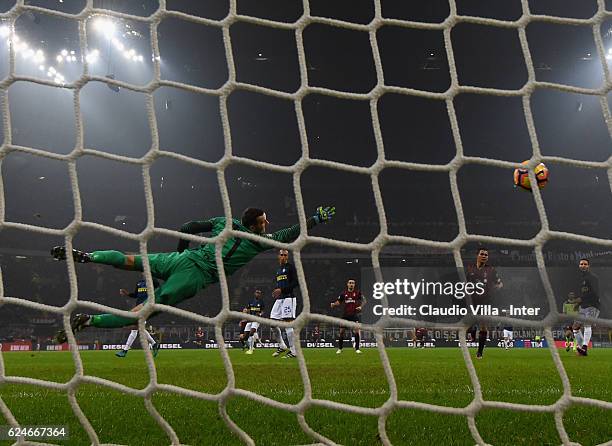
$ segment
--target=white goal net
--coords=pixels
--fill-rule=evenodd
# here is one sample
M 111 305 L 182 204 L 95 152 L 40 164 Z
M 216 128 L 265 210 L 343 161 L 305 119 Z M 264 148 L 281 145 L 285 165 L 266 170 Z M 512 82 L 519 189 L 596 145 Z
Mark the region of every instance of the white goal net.
M 227 386 L 218 394 L 208 394 L 158 382 L 152 355 L 147 349 L 146 359 L 150 375 L 149 385 L 141 391 L 112 381 L 85 374 L 75 338 L 70 329 L 70 315 L 78 306 L 125 316 L 130 313 L 79 299 L 75 266 L 72 260 L 67 261 L 71 298 L 63 307 L 40 304 L 23 298 L 7 296 L 0 287 L 0 304 L 11 304 L 54 313 L 63 317 L 75 365 L 74 378 L 62 384 L 36 379 L 6 375 L 3 359 L 0 354 L 0 383 L 31 384 L 66 392 L 74 413 L 94 444 L 99 444 L 98 435 L 79 406 L 76 396 L 77 389 L 85 383 L 94 384 L 143 398 L 148 411 L 174 444 L 182 443 L 172 427 L 159 413 L 152 402 L 152 393 L 165 391 L 215 402 L 228 428 L 247 444 L 254 444 L 253 439 L 233 421 L 226 410 L 229 399 L 239 396 L 294 413 L 303 431 L 316 442 L 331 444 L 335 443 L 309 426 L 304 413 L 313 406 L 378 417 L 379 436 L 384 444 L 390 444 L 385 421 L 395 409 L 413 409 L 465 416 L 475 443 L 485 444 L 475 420 L 480 410 L 491 408 L 554 414 L 557 431 L 563 444 L 572 444 L 563 422 L 564 413 L 573 405 L 588 405 L 612 411 L 612 403 L 575 395 L 554 343 L 552 329 L 567 318 L 558 311 L 543 255 L 543 245 L 551 239 L 565 239 L 612 248 L 612 241 L 551 230 L 543 200 L 537 187 L 533 193 L 542 228 L 535 237 L 525 240 L 469 234 L 467 230 L 457 179 L 458 170 L 469 163 L 511 169 L 519 166 L 514 162 L 465 156 L 453 99 L 460 93 L 521 97 L 533 152 L 529 166 L 534 167 L 542 161 L 586 168 L 606 169 L 612 183 L 612 157 L 602 163 L 541 155 L 529 100 L 536 89 L 549 89 L 598 96 L 608 129 L 612 136 L 612 123 L 607 96 L 612 87 L 612 80 L 600 31 L 601 24 L 612 15 L 606 8 L 604 0 L 599 0 L 596 14 L 587 19 L 574 19 L 532 14 L 527 0 L 521 0 L 522 16 L 514 21 L 458 15 L 456 0 L 449 0 L 450 14 L 442 23 L 413 22 L 382 17 L 381 0 L 374 0 L 374 19 L 368 24 L 361 24 L 311 15 L 309 0 L 303 0 L 303 14 L 294 22 L 288 23 L 238 14 L 236 0 L 229 0 L 229 14 L 221 20 L 209 19 L 167 9 L 165 0 L 159 0 L 159 7 L 151 16 L 143 17 L 94 7 L 93 0 L 87 0 L 85 8 L 75 15 L 28 4 L 19 0 L 13 8 L 0 16 L 9 30 L 9 38 L 15 35 L 15 20 L 28 12 L 59 17 L 78 22 L 80 55 L 89 55 L 87 22 L 99 16 L 145 23 L 149 26 L 153 67 L 153 80 L 143 86 L 91 74 L 85 56 L 82 75 L 72 83 L 56 77 L 41 78 L 15 74 L 15 44 L 10 46 L 9 75 L 1 81 L 4 140 L 0 149 L 0 161 L 11 152 L 21 152 L 60 161 L 68 166 L 75 212 L 71 224 L 62 230 L 6 221 L 4 191 L 0 180 L 0 228 L 26 230 L 65 238 L 65 246 L 71 250 L 73 238 L 79 230 L 90 228 L 138 242 L 143 256 L 148 253 L 148 240 L 155 235 L 185 236 L 178 232 L 156 227 L 150 169 L 154 160 L 162 155 L 205 168 L 215 169 L 226 218 L 232 218 L 226 175 L 228 166 L 239 164 L 265 170 L 291 174 L 302 233 L 296 241 L 288 245 L 275 244 L 293 251 L 304 301 L 303 310 L 291 326 L 298 330 L 311 321 L 339 323 L 338 318 L 312 313 L 300 251 L 310 242 L 334 247 L 371 253 L 372 266 L 379 269 L 381 250 L 388 244 L 414 245 L 452 251 L 457 267 L 462 267 L 461 248 L 467 243 L 477 241 L 502 245 L 533 248 L 549 305 L 550 312 L 541 322 L 551 355 L 563 385 L 563 395 L 550 405 L 532 405 L 486 400 L 465 342 L 467 326 L 459 326 L 462 352 L 474 392 L 474 399 L 466 407 L 450 407 L 399 399 L 398 389 L 383 341 L 384 328 L 415 326 L 408 321 L 383 316 L 376 324 L 361 327 L 373 332 L 390 391 L 389 399 L 381 407 L 367 408 L 314 398 L 306 362 L 298 346 L 298 356 L 304 394 L 298 404 L 282 403 L 236 386 L 232 364 L 226 350 L 220 349 L 227 376 Z M 371 243 L 354 243 L 306 235 L 305 210 L 299 176 L 311 165 L 370 175 L 380 226 L 379 235 Z M 389 234 L 378 173 L 389 167 L 418 171 L 447 172 L 459 226 L 458 236 L 449 243 Z M 436 165 L 386 160 L 377 102 L 386 93 L 415 96 L 442 101 L 446 104 L 456 150 L 454 158 L 446 164 Z M 293 101 L 301 143 L 301 158 L 290 167 L 234 156 L 227 106 L 228 96 L 239 89 Z M 147 154 L 137 159 L 85 147 L 80 91 L 92 80 L 145 94 L 152 145 Z M 377 153 L 377 161 L 368 168 L 311 158 L 302 100 L 310 93 L 369 102 Z M 139 235 L 83 220 L 76 162 L 83 155 L 141 166 L 148 215 L 146 227 Z M 154 92 L 162 86 L 218 97 L 225 147 L 224 156 L 218 162 L 206 162 L 164 150 L 160 145 L 154 103 Z M 514 29 L 518 34 L 528 75 L 528 81 L 519 89 L 509 90 L 460 85 L 457 73 L 451 31 L 459 22 Z M 525 27 L 534 22 L 591 26 L 605 82 L 596 90 L 537 81 Z M 73 150 L 65 155 L 13 144 L 9 88 L 16 82 L 28 82 L 73 91 L 77 142 Z M 377 83 L 367 94 L 310 86 L 303 37 L 304 29 L 314 23 L 368 34 Z M 158 25 L 168 17 L 222 29 L 228 76 L 222 87 L 212 89 L 161 79 Z M 450 72 L 450 89 L 440 93 L 386 85 L 376 31 L 383 26 L 442 31 Z M 297 47 L 300 78 L 299 88 L 291 93 L 237 81 L 230 27 L 237 22 L 294 31 Z M 215 252 L 222 292 L 222 310 L 212 318 L 149 301 L 139 313 L 139 330 L 143 334 L 145 317 L 159 310 L 203 324 L 214 325 L 217 344 L 224 345 L 222 324 L 231 319 L 244 318 L 265 323 L 264 319 L 230 310 L 229 292 L 220 249 Z M 220 248 L 235 231 L 228 227 L 218 237 L 206 240 Z M 18 423 L 10 408 L 0 399 L 0 409 L 5 419 L 15 427 Z M 535 321 L 512 319 L 514 326 L 533 326 Z M 149 264 L 145 262 L 144 268 L 150 290 L 152 282 Z M 612 319 L 597 319 L 597 325 L 612 327 Z M 490 323 L 508 322 L 507 318 L 492 318 Z M 201 237 L 189 236 L 192 241 L 204 241 Z M 537 183 L 530 169 L 531 184 Z M 257 237 L 240 233 L 241 237 Z

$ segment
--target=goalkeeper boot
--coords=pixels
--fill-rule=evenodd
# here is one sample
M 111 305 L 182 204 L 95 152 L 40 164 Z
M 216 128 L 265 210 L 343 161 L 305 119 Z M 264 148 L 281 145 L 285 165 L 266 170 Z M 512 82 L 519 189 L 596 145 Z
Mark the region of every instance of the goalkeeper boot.
M 78 263 L 87 263 L 91 261 L 90 254 L 85 252 L 74 249 L 72 249 L 72 256 L 74 261 Z M 56 246 L 51 249 L 51 255 L 54 259 L 59 261 L 62 260 L 66 260 L 66 246 Z
M 86 314 L 76 314 L 71 322 L 71 327 L 74 333 L 76 333 L 82 330 L 87 326 L 87 322 L 90 320 L 91 316 Z M 60 344 L 67 342 L 67 335 L 65 330 L 60 330 L 55 337 L 55 343 Z
M 290 350 L 283 358 L 284 359 L 289 358 L 292 359 L 290 358 L 295 358 L 298 356 L 294 355 Z
M 127 356 L 128 352 L 127 350 L 123 349 L 121 350 L 116 352 L 115 355 L 115 356 L 120 357 L 122 358 Z

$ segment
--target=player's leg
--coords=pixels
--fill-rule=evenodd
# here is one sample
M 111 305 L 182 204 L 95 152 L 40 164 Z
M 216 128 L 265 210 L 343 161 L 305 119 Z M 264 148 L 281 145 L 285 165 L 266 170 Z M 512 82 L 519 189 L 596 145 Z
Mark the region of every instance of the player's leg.
M 360 346 L 360 329 L 358 328 L 354 330 L 355 344 L 355 352 L 359 354 L 361 353 Z
M 282 320 L 282 312 L 283 298 L 279 299 L 276 299 L 274 303 L 269 317 L 273 320 Z M 277 335 L 279 346 L 272 356 L 277 357 L 283 353 L 287 350 L 287 346 L 283 339 L 282 331 L 279 326 L 274 326 Z
M 341 326 L 339 330 L 338 347 L 337 352 L 335 353 L 339 354 L 342 353 L 344 340 L 344 336 L 345 328 Z
M 239 328 L 240 332 L 239 339 L 240 344 L 243 351 L 246 349 L 246 338 L 245 329 L 247 324 L 247 320 L 241 320 L 239 323 Z
M 75 262 L 82 263 L 95 263 L 109 265 L 119 269 L 138 271 L 143 271 L 143 263 L 141 255 L 132 255 L 113 250 L 101 251 L 94 251 L 89 253 L 73 249 L 73 258 Z M 157 278 L 166 280 L 178 264 L 187 259 L 180 258 L 181 253 L 175 252 L 169 253 L 160 253 L 148 254 L 148 257 L 152 275 Z M 54 259 L 59 260 L 66 260 L 66 248 L 63 246 L 57 246 L 51 249 L 51 254 Z
M 156 341 L 150 333 L 145 329 L 144 331 L 145 335 L 153 354 L 153 357 L 156 357 L 159 351 L 160 347 L 160 343 Z
M 155 340 L 147 330 L 145 330 L 145 334 L 147 341 L 152 349 L 153 348 L 154 348 L 157 343 Z
M 249 350 L 251 353 L 254 351 L 255 337 L 256 333 L 258 326 L 257 328 L 256 322 L 253 322 L 249 332 L 248 345 L 249 343 Z
M 293 328 L 288 326 L 285 330 L 285 332 L 287 337 L 287 341 L 289 349 L 289 351 L 285 357 L 285 358 L 289 358 L 296 357 L 297 353 L 297 351 L 295 345 L 295 333 Z M 285 322 L 290 322 L 294 319 L 289 319 Z
M 581 329 L 582 329 L 581 322 L 577 321 L 576 321 L 573 326 L 573 332 L 575 341 L 576 349 L 576 353 L 579 355 L 583 355 L 582 344 L 583 346 L 583 341 L 584 341 Z
M 283 320 L 286 322 L 292 322 L 295 318 L 296 302 L 296 298 L 285 298 L 283 304 Z M 289 358 L 296 357 L 297 351 L 295 345 L 295 333 L 293 327 L 287 327 L 285 331 L 287 338 L 289 350 L 285 358 Z
M 138 335 L 138 330 L 136 329 L 132 329 L 124 346 L 122 350 L 116 352 L 116 356 L 119 357 L 125 357 L 130 349 L 134 341 Z
M 477 356 L 475 356 L 479 359 L 482 359 L 487 337 L 488 330 L 486 325 L 480 324 L 478 336 L 478 347 Z
M 569 352 L 572 348 L 574 343 L 574 339 L 573 332 L 571 328 L 572 327 L 566 327 L 565 330 L 565 344 L 566 352 Z
M 286 344 L 283 338 L 283 333 L 281 329 L 281 328 L 276 326 L 275 328 L 278 340 L 279 347 L 277 349 L 273 354 L 273 357 L 277 357 L 288 350 L 287 343 Z
M 155 302 L 157 303 L 174 306 L 183 301 L 194 296 L 200 288 L 203 288 L 216 281 L 213 276 L 203 274 L 194 264 L 190 263 L 183 263 L 183 267 L 175 270 L 160 287 L 155 290 Z M 135 318 L 110 314 L 103 314 L 92 315 L 84 314 L 77 314 L 71 323 L 73 331 L 77 332 L 82 330 L 89 326 L 101 328 L 118 328 L 134 324 Z M 65 332 L 60 331 L 56 337 L 56 340 L 59 344 L 65 342 L 66 338 Z M 144 304 L 139 304 L 130 311 L 136 312 L 140 310 Z M 157 315 L 154 312 L 150 317 Z
M 252 354 L 253 352 L 251 348 L 251 338 L 252 322 L 248 322 L 245 326 L 243 333 L 241 335 L 242 340 L 242 344 L 244 345 L 243 349 L 246 349 L 246 353 L 248 354 Z
M 582 350 L 584 353 L 586 357 L 588 349 L 588 345 L 592 336 L 592 326 L 590 322 L 584 323 L 584 334 L 583 339 Z M 587 317 L 593 318 L 597 318 L 599 315 L 599 310 L 594 307 L 586 307 L 582 313 Z
M 477 325 L 473 325 L 473 326 L 469 328 L 467 332 L 469 342 L 476 342 L 477 340 L 476 334 L 477 332 Z

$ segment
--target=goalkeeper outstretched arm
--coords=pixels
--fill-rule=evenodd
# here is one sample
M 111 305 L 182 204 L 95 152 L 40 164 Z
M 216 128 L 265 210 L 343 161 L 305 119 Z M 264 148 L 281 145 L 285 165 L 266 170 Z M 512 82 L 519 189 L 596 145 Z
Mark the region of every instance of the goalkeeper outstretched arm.
M 199 234 L 212 231 L 213 227 L 213 223 L 209 220 L 204 221 L 191 221 L 183 224 L 180 230 L 181 233 L 192 234 Z M 180 239 L 177 248 L 177 252 L 182 252 L 189 247 L 189 240 L 184 239 Z
M 318 207 L 314 216 L 307 218 L 307 229 L 312 229 L 316 224 L 325 223 L 331 220 L 335 214 L 335 207 Z M 300 225 L 296 224 L 288 228 L 282 229 L 269 235 L 270 238 L 276 241 L 284 243 L 290 243 L 297 239 L 300 234 Z

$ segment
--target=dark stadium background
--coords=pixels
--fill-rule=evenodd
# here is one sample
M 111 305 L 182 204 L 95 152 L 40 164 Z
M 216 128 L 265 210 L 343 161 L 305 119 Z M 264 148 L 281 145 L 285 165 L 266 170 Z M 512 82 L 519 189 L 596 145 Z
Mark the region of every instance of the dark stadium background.
M 448 242 L 457 235 L 458 226 L 447 173 L 429 173 L 387 168 L 379 176 L 390 233 Z M 12 151 L 2 161 L 6 221 L 63 229 L 75 214 L 66 163 Z M 540 89 L 532 95 L 531 104 L 542 154 L 602 162 L 610 157 L 610 138 L 597 97 Z M 531 195 L 512 187 L 512 170 L 472 164 L 461 168 L 458 177 L 468 232 L 529 240 L 540 230 L 540 221 Z M 386 159 L 445 165 L 456 153 L 444 101 L 387 93 L 378 102 Z M 236 89 L 227 100 L 234 155 L 290 166 L 302 156 L 293 102 Z M 303 101 L 311 157 L 370 167 L 377 157 L 368 102 L 310 94 Z M 77 163 L 84 220 L 136 233 L 147 225 L 141 167 L 83 155 Z M 338 209 L 334 223 L 314 229 L 311 234 L 359 243 L 371 242 L 380 230 L 370 176 L 311 166 L 300 179 L 307 214 L 321 204 L 334 204 Z M 462 94 L 454 99 L 465 154 L 519 162 L 530 158 L 532 151 L 520 98 Z M 81 102 L 86 147 L 137 158 L 142 157 L 152 145 L 143 94 L 113 89 L 94 81 L 82 89 Z M 607 172 L 550 164 L 550 181 L 543 194 L 551 229 L 611 239 L 612 201 Z M 163 86 L 153 94 L 161 148 L 200 160 L 217 161 L 223 155 L 224 145 L 217 98 Z M 47 250 L 63 240 L 31 232 L 4 229 L 0 230 L 0 259 L 4 294 L 53 305 L 63 305 L 70 295 L 65 264 L 52 262 Z M 460 23 L 451 34 L 460 84 L 518 90 L 528 78 L 516 30 Z M 377 83 L 367 33 L 312 24 L 303 32 L 310 85 L 364 94 Z M 72 91 L 20 82 L 9 89 L 13 143 L 58 153 L 67 154 L 76 146 Z M 596 89 L 602 83 L 603 73 L 590 27 L 531 23 L 526 31 L 538 80 Z M 186 221 L 223 215 L 216 172 L 161 156 L 151 167 L 156 227 L 176 229 Z M 441 93 L 451 85 L 442 31 L 382 27 L 377 34 L 387 84 Z M 228 77 L 220 29 L 169 18 L 159 25 L 162 78 L 218 89 Z M 238 81 L 293 93 L 300 85 L 294 32 L 239 23 L 230 28 Z M 234 216 L 250 205 L 265 208 L 273 231 L 296 223 L 297 211 L 291 176 L 234 164 L 225 171 Z M 324 313 L 349 276 L 360 277 L 360 269 L 371 265 L 370 252 L 342 250 L 312 243 L 302 251 L 313 311 Z M 142 65 L 129 64 L 105 46 L 103 37 L 89 30 L 90 48 L 99 47 L 102 60 L 91 67 L 93 73 L 143 85 L 152 79 L 148 28 L 140 23 L 126 22 L 134 32 L 126 40 L 146 57 Z M 31 13 L 19 17 L 15 32 L 23 39 L 44 48 L 49 57 L 64 48 L 78 50 L 77 22 Z M 78 266 L 79 298 L 127 309 L 128 302 L 118 296 L 119 288 L 132 289 L 139 275 L 94 265 Z M 555 240 L 544 245 L 548 265 L 573 269 L 582 253 L 587 253 L 606 290 L 601 316 L 610 317 L 611 251 L 600 247 Z M 48 337 L 60 323 L 55 316 L 5 304 L 0 309 L 0 338 Z M 276 262 L 274 252 L 261 256 L 230 278 L 232 309 L 240 310 L 256 286 L 266 287 L 267 304 Z M 387 246 L 380 255 L 384 266 L 436 266 L 453 264 L 452 253 L 408 246 Z M 439 23 L 449 14 L 447 1 L 400 2 L 383 0 L 383 16 Z M 366 24 L 374 17 L 371 0 L 310 1 L 311 13 Z M 238 13 L 292 22 L 302 14 L 300 1 L 290 0 L 238 1 Z M 596 1 L 531 0 L 532 13 L 588 18 L 596 11 Z M 483 2 L 459 1 L 459 13 L 510 20 L 520 17 L 520 1 Z M 73 243 L 83 250 L 108 249 L 138 251 L 136 243 L 91 230 L 80 230 Z M 513 267 L 536 267 L 532 250 L 490 245 L 492 263 L 511 271 Z M 168 8 L 217 20 L 227 15 L 227 1 L 168 1 Z M 219 286 L 213 286 L 182 307 L 211 316 L 221 309 Z M 147 16 L 156 9 L 156 2 L 93 1 L 96 6 Z M 84 1 L 28 1 L 74 14 L 81 9 Z M 149 243 L 149 252 L 175 250 L 177 239 L 158 236 Z M 152 321 L 155 326 L 195 326 L 193 322 L 163 315 Z M 7 42 L 0 42 L 0 76 L 8 74 Z M 17 60 L 17 73 L 39 75 L 34 65 Z M 601 30 L 606 50 L 612 46 L 612 28 L 607 21 Z M 65 71 L 68 81 L 79 77 L 80 62 Z M 473 261 L 475 243 L 463 249 L 464 261 Z M 569 284 L 557 285 L 559 306 Z M 13 2 L 0 1 L 1 11 L 9 10 Z M 109 334 L 119 342 L 124 333 Z M 541 294 L 530 303 L 543 302 Z

